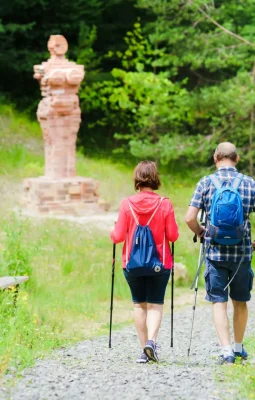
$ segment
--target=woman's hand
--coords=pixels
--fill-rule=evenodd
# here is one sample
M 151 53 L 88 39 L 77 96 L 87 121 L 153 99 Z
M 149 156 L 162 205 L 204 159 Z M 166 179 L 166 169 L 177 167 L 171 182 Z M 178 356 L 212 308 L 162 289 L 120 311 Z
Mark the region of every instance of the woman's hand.
M 114 226 L 111 227 L 110 232 L 111 233 L 114 231 L 116 223 L 116 221 L 114 221 Z

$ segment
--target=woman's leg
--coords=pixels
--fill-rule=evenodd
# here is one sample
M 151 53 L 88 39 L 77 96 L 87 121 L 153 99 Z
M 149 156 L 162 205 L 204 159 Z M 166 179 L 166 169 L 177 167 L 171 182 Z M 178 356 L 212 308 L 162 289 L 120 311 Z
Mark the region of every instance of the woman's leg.
M 162 319 L 163 308 L 163 304 L 154 304 L 143 302 L 145 303 L 134 303 L 134 321 L 138 335 L 142 348 L 144 348 L 147 340 L 152 340 L 156 342 L 158 334 Z
M 134 303 L 134 321 L 137 332 L 141 344 L 142 350 L 145 346 L 146 342 L 148 339 L 148 334 L 146 322 L 147 316 L 147 303 L 145 302 L 143 303 Z
M 147 305 L 147 322 L 148 336 L 148 340 L 152 340 L 156 343 L 158 334 L 162 319 L 164 298 L 167 284 L 169 280 L 170 274 L 170 270 L 166 270 L 164 273 L 158 276 L 151 276 L 146 278 L 146 297 L 148 302 Z
M 155 343 L 157 340 L 157 338 L 162 319 L 163 308 L 163 304 L 155 304 L 147 303 L 147 320 L 148 340 L 153 340 Z
M 124 269 L 124 275 L 128 284 L 129 285 L 134 305 L 134 321 L 137 332 L 141 345 L 142 349 L 143 349 L 148 339 L 147 328 L 146 324 L 147 312 L 146 292 L 146 288 L 145 277 L 135 277 L 130 274 Z

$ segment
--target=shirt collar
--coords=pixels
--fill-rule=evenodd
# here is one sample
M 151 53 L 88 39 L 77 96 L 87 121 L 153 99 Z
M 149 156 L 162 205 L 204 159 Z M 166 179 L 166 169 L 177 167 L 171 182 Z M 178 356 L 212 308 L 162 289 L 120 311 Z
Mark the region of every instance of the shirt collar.
M 233 171 L 237 171 L 237 168 L 230 166 L 223 166 L 219 168 L 218 167 L 217 171 L 226 170 Z

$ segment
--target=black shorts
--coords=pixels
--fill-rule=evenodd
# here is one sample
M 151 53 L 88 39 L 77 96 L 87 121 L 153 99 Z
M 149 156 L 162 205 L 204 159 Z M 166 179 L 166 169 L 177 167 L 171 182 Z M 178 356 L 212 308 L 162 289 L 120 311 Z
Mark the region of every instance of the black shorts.
M 161 274 L 157 276 L 147 276 L 135 277 L 131 275 L 123 268 L 124 275 L 128 284 L 129 284 L 133 302 L 136 303 L 143 303 L 145 302 L 155 304 L 164 304 L 164 300 L 167 284 L 169 280 L 171 270 L 169 269 L 166 270 Z

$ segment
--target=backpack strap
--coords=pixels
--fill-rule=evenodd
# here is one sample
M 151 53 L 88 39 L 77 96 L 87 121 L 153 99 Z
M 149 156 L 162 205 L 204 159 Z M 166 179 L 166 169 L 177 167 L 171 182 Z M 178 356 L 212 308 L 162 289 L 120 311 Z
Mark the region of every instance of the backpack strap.
M 161 198 L 158 205 L 154 211 L 146 225 L 148 226 L 156 213 L 162 202 L 165 197 L 161 197 Z M 166 242 L 165 237 L 165 230 L 164 232 L 163 248 L 163 265 L 165 265 L 165 240 Z
M 139 225 L 139 221 L 130 203 L 128 199 L 128 204 L 132 214 L 137 226 Z
M 158 205 L 151 216 L 146 225 L 148 226 L 153 218 L 162 202 L 165 197 L 161 197 L 161 198 Z
M 129 245 L 128 232 L 126 235 L 126 266 L 128 262 L 128 249 Z
M 233 189 L 238 190 L 239 187 L 244 177 L 244 175 L 240 173 L 238 173 L 236 177 L 234 179 L 232 185 Z
M 215 187 L 216 189 L 220 189 L 221 188 L 221 184 L 219 180 L 215 175 L 216 174 L 211 174 L 210 176 L 209 174 L 209 178 Z

